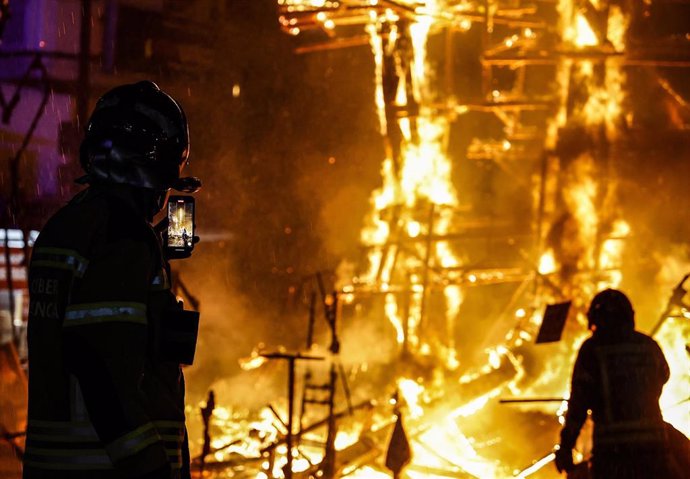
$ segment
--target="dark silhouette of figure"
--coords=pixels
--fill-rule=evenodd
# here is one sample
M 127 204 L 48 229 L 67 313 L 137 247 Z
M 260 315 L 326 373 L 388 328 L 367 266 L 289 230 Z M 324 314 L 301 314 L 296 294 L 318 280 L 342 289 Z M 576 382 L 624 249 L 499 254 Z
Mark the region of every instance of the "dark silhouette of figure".
M 180 172 L 188 160 L 188 129 L 184 113 L 177 103 L 150 81 L 117 87 L 104 95 L 98 102 L 89 121 L 81 148 L 81 163 L 87 175 L 80 181 L 89 185 L 48 221 L 36 242 L 30 263 L 29 364 L 29 403 L 26 448 L 24 459 L 24 479 L 189 479 L 189 462 L 184 413 L 184 383 L 179 361 L 164 359 L 159 346 L 168 318 L 182 310 L 171 290 L 169 267 L 159 237 L 151 225 L 152 217 L 166 206 L 169 189 L 180 188 Z
M 588 311 L 589 328 L 594 332 L 581 346 L 573 371 L 570 400 L 561 437 L 560 448 L 556 453 L 556 466 L 559 472 L 573 470 L 572 450 L 589 410 L 594 424 L 591 472 L 593 479 L 653 479 L 679 478 L 670 459 L 667 429 L 658 404 L 662 389 L 669 378 L 668 364 L 659 346 L 652 338 L 635 330 L 634 310 L 627 296 L 618 290 L 606 289 L 595 296 Z

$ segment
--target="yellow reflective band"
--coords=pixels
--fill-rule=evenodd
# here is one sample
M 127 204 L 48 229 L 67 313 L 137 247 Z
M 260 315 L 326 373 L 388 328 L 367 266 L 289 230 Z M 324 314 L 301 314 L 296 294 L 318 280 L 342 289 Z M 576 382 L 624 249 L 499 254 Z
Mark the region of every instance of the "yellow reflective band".
M 28 443 L 24 457 L 24 465 L 39 469 L 68 470 L 88 470 L 95 469 L 100 470 L 113 468 L 111 460 L 102 447 L 91 449 L 37 448 Z
M 42 266 L 51 268 L 64 269 L 71 271 L 78 277 L 82 277 L 86 271 L 89 262 L 75 250 L 60 248 L 44 247 L 40 247 L 33 250 L 31 266 Z
M 113 461 L 118 461 L 135 454 L 150 445 L 160 441 L 161 439 L 153 424 L 147 423 L 117 439 L 106 446 L 106 450 Z
M 57 449 L 39 448 L 31 447 L 26 449 L 33 454 L 58 457 L 74 457 L 79 456 L 97 457 L 104 456 L 104 449 Z
M 146 305 L 142 303 L 130 302 L 98 302 L 73 305 L 67 307 L 64 318 L 63 327 L 68 327 L 95 324 L 109 322 L 126 322 L 146 325 L 147 321 L 146 312 Z
M 95 431 L 90 423 L 79 421 L 42 421 L 30 419 L 27 428 L 27 441 L 36 440 L 51 442 L 66 442 L 99 443 L 100 441 Z
M 87 437 L 83 437 L 76 435 L 63 435 L 39 433 L 28 432 L 26 437 L 30 440 L 36 440 L 52 442 L 58 442 L 67 443 L 72 442 L 87 443 L 91 442 L 96 443 L 100 443 L 100 439 L 96 437 L 97 438 Z
M 77 463 L 61 463 L 51 462 L 29 459 L 25 457 L 23 463 L 25 467 L 28 466 L 35 469 L 52 470 L 110 470 L 114 468 L 111 463 L 105 464 Z M 174 468 L 176 466 L 172 465 L 170 466 Z

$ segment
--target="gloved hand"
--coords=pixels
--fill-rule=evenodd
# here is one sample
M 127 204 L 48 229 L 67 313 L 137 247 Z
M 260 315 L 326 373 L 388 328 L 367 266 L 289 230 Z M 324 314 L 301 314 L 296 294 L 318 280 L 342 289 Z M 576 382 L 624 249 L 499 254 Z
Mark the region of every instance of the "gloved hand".
M 572 449 L 561 446 L 555 451 L 555 465 L 559 473 L 564 472 L 570 472 L 574 467 Z

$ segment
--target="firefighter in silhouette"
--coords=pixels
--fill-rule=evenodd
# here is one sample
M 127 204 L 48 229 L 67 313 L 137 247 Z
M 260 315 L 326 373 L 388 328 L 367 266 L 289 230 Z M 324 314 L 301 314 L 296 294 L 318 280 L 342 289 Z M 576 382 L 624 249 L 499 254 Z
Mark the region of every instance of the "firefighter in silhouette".
M 23 479 L 183 479 L 190 476 L 184 417 L 184 386 L 180 364 L 160 354 L 158 335 L 165 327 L 166 317 L 181 309 L 170 289 L 169 268 L 158 236 L 151 225 L 152 217 L 165 206 L 170 188 L 193 192 L 201 185 L 196 178 L 180 178 L 181 169 L 188 163 L 189 144 L 186 118 L 179 104 L 150 81 L 116 87 L 100 98 L 88 123 L 79 155 L 86 174 L 80 181 L 89 185 L 48 221 L 35 244 L 30 266 L 29 361 L 29 409 Z
M 572 375 L 571 393 L 559 448 L 556 453 L 556 466 L 559 472 L 570 471 L 574 468 L 572 450 L 589 410 L 594 423 L 591 475 L 595 479 L 663 479 L 676 477 L 669 462 L 666 428 L 659 406 L 659 400 L 664 384 L 669 380 L 669 368 L 661 349 L 652 338 L 635 330 L 633 307 L 626 295 L 617 290 L 607 289 L 594 296 L 587 314 L 590 329 L 594 333 L 581 346 Z

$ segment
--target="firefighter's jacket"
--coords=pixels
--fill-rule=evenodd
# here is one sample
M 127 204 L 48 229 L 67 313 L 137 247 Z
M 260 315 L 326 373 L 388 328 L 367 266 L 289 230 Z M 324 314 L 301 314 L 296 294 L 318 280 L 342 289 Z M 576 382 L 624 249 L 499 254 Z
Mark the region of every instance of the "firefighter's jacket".
M 156 234 L 141 214 L 137 214 L 128 198 L 105 188 L 91 188 L 80 194 L 48 221 L 35 244 L 30 265 L 29 360 L 29 406 L 24 471 L 24 479 L 138 478 L 170 467 L 170 478 L 180 478 L 183 465 L 182 451 L 185 441 L 183 378 L 179 364 L 157 360 L 155 342 L 167 310 L 178 306 L 170 290 L 169 269 Z
M 591 411 L 594 424 L 593 443 L 593 454 L 646 452 L 665 449 L 665 427 L 659 405 L 659 399 L 663 386 L 669 380 L 669 367 L 660 348 L 652 338 L 631 329 L 613 334 L 596 333 L 582 344 L 573 371 L 570 397 L 564 427 L 561 433 L 561 447 L 572 449 L 589 410 Z

